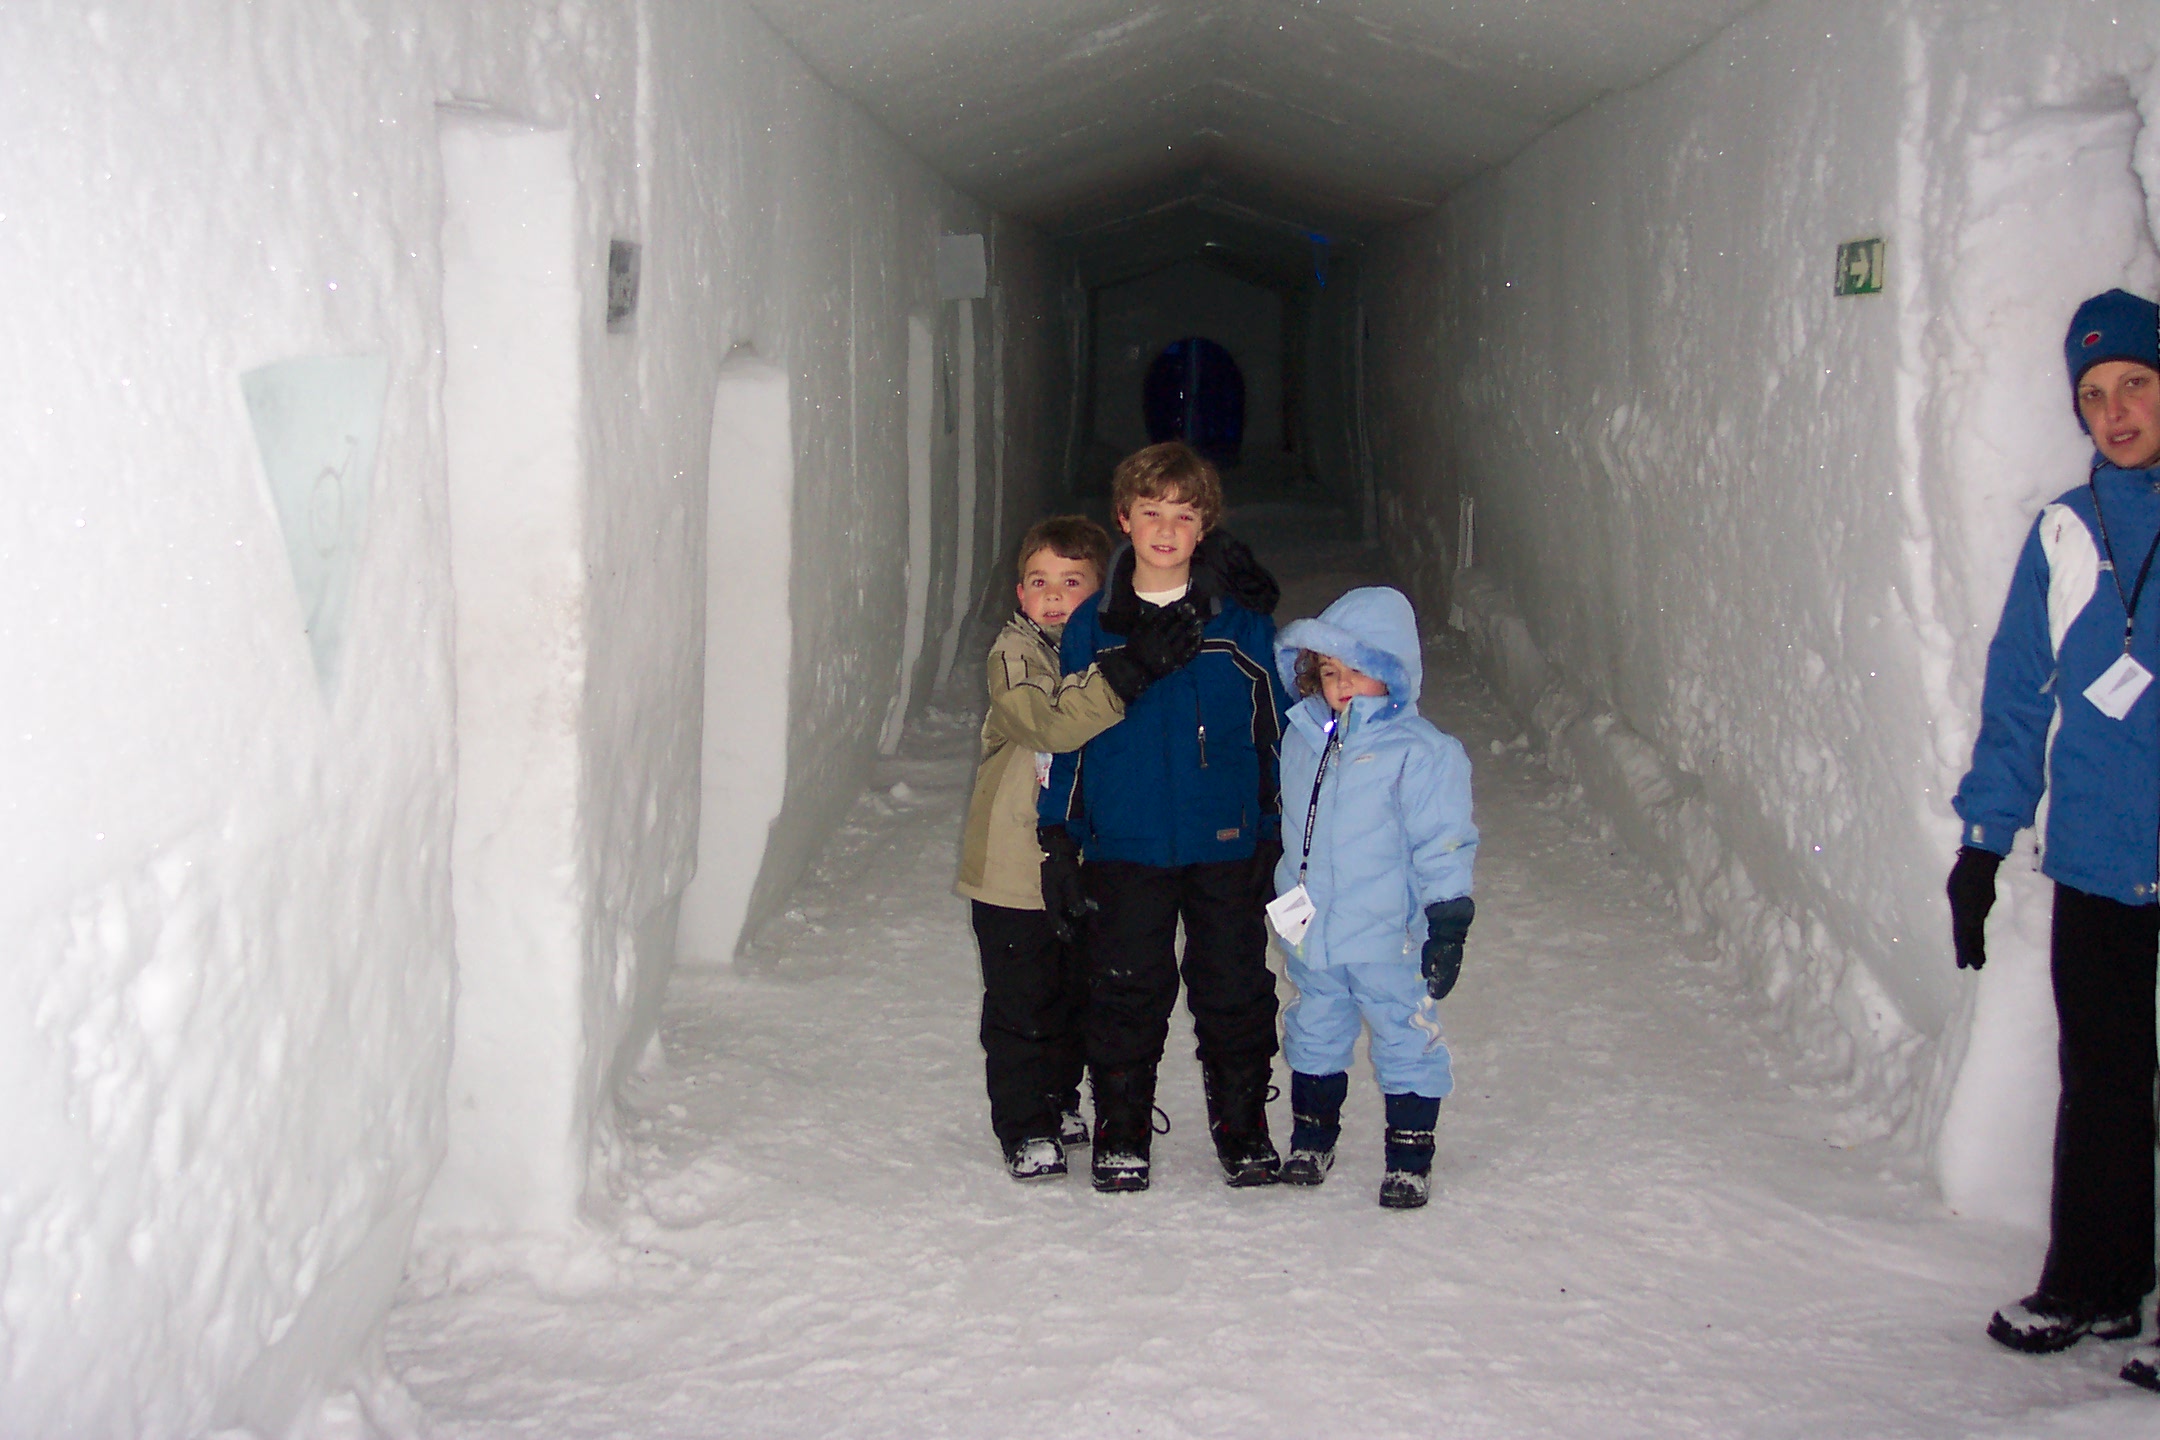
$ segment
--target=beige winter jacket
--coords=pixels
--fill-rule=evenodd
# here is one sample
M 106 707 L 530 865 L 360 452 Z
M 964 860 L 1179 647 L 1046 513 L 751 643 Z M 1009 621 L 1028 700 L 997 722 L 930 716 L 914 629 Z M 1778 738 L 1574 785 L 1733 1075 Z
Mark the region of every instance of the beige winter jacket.
M 1036 755 L 1074 750 L 1122 719 L 1125 705 L 1094 667 L 1074 676 L 1062 677 L 1055 640 L 1023 614 L 1015 613 L 994 642 L 987 664 L 989 707 L 982 730 L 982 752 L 969 809 L 956 892 L 970 899 L 1013 909 L 1041 910 L 1040 873 L 1042 853 L 1036 841 L 1038 792 Z

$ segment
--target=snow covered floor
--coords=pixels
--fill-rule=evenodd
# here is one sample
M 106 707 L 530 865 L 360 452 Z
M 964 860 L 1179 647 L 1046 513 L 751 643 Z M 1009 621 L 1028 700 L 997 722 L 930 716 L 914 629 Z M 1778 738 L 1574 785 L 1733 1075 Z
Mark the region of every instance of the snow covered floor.
M 1450 640 L 1429 649 L 1427 715 L 1465 741 L 1477 763 L 1479 917 L 1447 1019 L 1459 1082 L 1443 1113 L 1434 1202 L 1421 1213 L 1378 1210 L 1380 1106 L 1367 1070 L 1354 1073 L 1342 1153 L 1323 1189 L 1231 1192 L 1219 1182 L 1182 1011 L 1160 1092 L 1174 1129 L 1158 1139 L 1155 1189 L 1141 1196 L 1097 1197 L 1081 1177 L 1025 1188 L 1003 1177 L 989 1132 L 976 1033 L 978 974 L 964 907 L 949 891 L 973 751 L 974 716 L 933 714 L 889 765 L 753 958 L 735 971 L 678 975 L 664 1025 L 665 1064 L 629 1096 L 623 1186 L 613 1213 L 577 1244 L 422 1258 L 389 1327 L 389 1361 L 441 1437 L 1234 1436 L 2160 1436 L 2160 1400 L 2114 1378 L 2126 1346 L 2092 1344 L 2044 1361 L 2000 1351 L 1980 1331 L 1992 1307 L 2021 1293 L 2038 1266 L 2040 1237 L 1949 1217 L 1912 1159 L 1877 1143 L 1844 1148 L 1832 1090 L 1757 1025 L 1736 977 L 1690 957 L 1657 890 L 1604 842 L 1552 777 L 1502 745 L 1515 733 Z M 1295 584 L 1284 614 L 1318 608 L 1345 579 L 1339 568 Z

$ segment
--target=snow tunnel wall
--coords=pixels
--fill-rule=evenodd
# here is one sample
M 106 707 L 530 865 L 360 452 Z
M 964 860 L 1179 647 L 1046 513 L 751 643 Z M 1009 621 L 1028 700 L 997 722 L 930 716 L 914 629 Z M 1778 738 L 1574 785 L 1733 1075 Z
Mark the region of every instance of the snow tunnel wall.
M 1976 987 L 1951 967 L 1941 883 L 1957 839 L 1948 800 L 1969 754 L 1984 652 L 2016 547 L 2042 501 L 2079 480 L 2084 452 L 2060 373 L 2060 330 L 2077 298 L 2114 283 L 2154 288 L 2150 238 L 2129 159 L 2158 16 L 2151 5 L 1775 2 L 1751 13 L 1655 82 L 1597 104 L 1375 248 L 1368 271 L 1368 405 L 1384 540 L 1426 609 L 1468 627 L 1509 702 L 1617 832 L 1672 880 L 1684 925 L 1707 934 L 1760 985 L 1773 1017 L 1851 1098 L 1854 1134 L 1899 1130 L 1935 1150 L 1946 1194 L 1958 1207 L 2035 1220 L 2029 1174 L 2046 1171 L 2045 1130 L 1955 1099 L 1968 1086 L 2017 1091 L 2031 1114 L 2052 1113 L 2052 1046 L 2029 1033 L 2046 897 L 2031 875 L 2012 879 L 2004 960 Z M 1877 295 L 1832 295 L 1839 244 L 1885 239 L 1887 286 Z M 1975 1001 L 2023 986 L 2022 1020 L 1966 1065 Z M 1458 571 L 1463 498 L 1474 501 L 1472 567 Z
M 450 1136 L 445 1103 L 458 979 L 451 903 L 456 601 L 447 508 L 440 106 L 563 138 L 576 311 L 563 356 L 579 458 L 556 529 L 575 549 L 556 623 L 580 642 L 561 705 L 536 718 L 562 739 L 564 864 L 537 882 L 569 915 L 545 1104 L 499 1116 L 568 1180 L 536 1198 L 467 1165 L 432 1212 L 439 1223 L 567 1223 L 606 1173 L 610 1076 L 636 1049 L 671 960 L 675 902 L 696 860 L 708 445 L 721 362 L 741 342 L 789 376 L 794 482 L 785 798 L 770 843 L 749 847 L 766 894 L 783 887 L 862 776 L 898 662 L 904 475 L 898 402 L 907 313 L 937 311 L 933 252 L 941 231 L 989 233 L 993 298 L 976 304 L 1016 396 L 1054 394 L 1062 347 L 1038 242 L 949 189 L 812 76 L 745 7 L 400 0 L 342 7 L 278 0 L 241 7 L 0 10 L 0 259 L 11 307 L 0 355 L 0 422 L 10 439 L 0 553 L 0 935 L 9 958 L 0 1027 L 0 1433 L 177 1436 L 233 1424 L 282 1435 L 345 1385 L 387 1405 L 374 1339 Z M 1051 465 L 1031 420 L 995 453 L 1012 494 L 982 497 L 1008 525 L 1031 519 Z M 612 240 L 642 247 L 635 313 L 607 322 Z M 474 1093 L 507 1093 L 482 1065 Z

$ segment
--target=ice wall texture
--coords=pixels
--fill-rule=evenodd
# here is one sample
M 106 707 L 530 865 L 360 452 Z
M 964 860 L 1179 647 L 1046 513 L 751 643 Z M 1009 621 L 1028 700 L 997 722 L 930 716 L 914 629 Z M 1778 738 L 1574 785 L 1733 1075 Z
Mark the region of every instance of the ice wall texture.
M 992 565 L 1047 492 L 1056 443 L 1032 397 L 1056 392 L 1066 344 L 1049 251 L 1029 229 L 1005 222 L 944 184 L 810 74 L 755 21 L 726 6 L 656 8 L 650 49 L 656 92 L 708 97 L 697 103 L 652 108 L 649 228 L 689 237 L 689 264 L 673 282 L 682 301 L 713 304 L 713 314 L 677 313 L 682 354 L 719 342 L 715 361 L 737 345 L 790 371 L 795 434 L 794 549 L 788 581 L 793 652 L 787 683 L 786 801 L 766 833 L 740 835 L 740 848 L 718 860 L 756 870 L 745 914 L 750 928 L 771 913 L 861 784 L 901 668 L 909 517 L 906 421 L 909 321 L 929 324 L 939 350 L 934 366 L 931 567 L 921 613 L 942 618 L 954 613 L 958 432 L 945 427 L 945 357 L 957 366 L 957 303 L 974 305 L 980 358 L 999 357 L 977 394 L 1014 395 L 1019 418 L 1009 434 L 964 436 L 989 484 L 977 485 L 973 575 L 988 589 Z M 935 241 L 943 233 L 987 233 L 991 299 L 940 303 L 934 283 Z M 917 662 L 914 706 L 924 704 L 943 632 L 932 630 Z M 737 704 L 774 704 L 766 677 L 743 675 Z M 712 640 L 724 664 L 733 657 L 723 636 Z
M 426 165 L 386 138 L 433 133 L 426 85 L 408 94 L 412 26 L 322 22 L 300 6 L 90 9 L 12 5 L 0 19 L 0 119 L 11 139 L 0 165 L 0 261 L 14 315 L 0 344 L 0 414 L 11 448 L 0 529 L 0 773 L 0 926 L 9 963 L 0 1003 L 0 1144 L 9 1158 L 0 1185 L 0 1432 L 178 1436 L 242 1418 L 278 1429 L 305 1394 L 340 1382 L 386 1303 L 419 1200 L 441 1149 L 449 1008 L 450 634 L 428 254 L 435 222 Z M 384 358 L 389 389 L 335 687 L 324 700 L 238 382 L 270 361 L 343 354 Z
M 1781 3 L 1755 11 L 1656 82 L 1599 104 L 1453 197 L 1435 221 L 1396 235 L 1374 260 L 1374 438 L 1388 539 L 1433 606 L 1448 593 L 1460 495 L 1477 500 L 1477 565 L 1453 586 L 1511 695 L 1566 769 L 1673 880 L 1684 917 L 1758 978 L 1778 1020 L 1854 1098 L 1855 1127 L 1937 1140 L 1952 1203 L 2031 1218 L 2032 1132 L 1951 1096 L 1993 1068 L 2034 1112 L 2052 1108 L 2052 1061 L 2029 1034 L 2044 891 L 2018 879 L 2003 924 L 2005 959 L 1978 987 L 1950 967 L 1940 884 L 1957 839 L 1947 800 L 1968 755 L 1984 650 L 2015 548 L 2041 501 L 2078 480 L 2083 454 L 2059 371 L 2059 331 L 2076 298 L 2112 283 L 2151 283 L 2150 243 L 2128 166 L 2133 78 L 2150 67 L 2153 6 Z M 1891 287 L 1881 297 L 1832 298 L 1834 246 L 1874 235 L 1889 240 Z M 2007 1033 L 1959 1077 L 1976 995 L 2019 989 Z
M 585 303 L 575 344 L 582 678 L 571 693 L 568 858 L 542 898 L 576 897 L 574 1008 L 567 1115 L 531 1139 L 574 1165 L 599 1157 L 584 1197 L 605 1196 L 609 1087 L 658 1003 L 697 827 L 707 449 L 716 376 L 737 344 L 785 368 L 794 387 L 797 546 L 782 846 L 747 834 L 729 861 L 788 879 L 825 816 L 851 796 L 897 661 L 901 558 L 881 541 L 902 523 L 896 368 L 908 312 L 931 307 L 935 235 L 992 226 L 813 78 L 744 7 L 396 0 L 337 8 L 286 0 L 244 7 L 10 6 L 0 16 L 0 258 L 12 314 L 0 352 L 0 417 L 13 446 L 1 524 L 0 926 L 11 961 L 1 999 L 0 1432 L 178 1436 L 238 1423 L 272 1434 L 311 1424 L 324 1393 L 356 1383 L 345 1408 L 390 1405 L 369 1355 L 445 1140 L 455 974 L 450 874 L 455 685 L 442 371 L 440 101 L 567 136 Z M 238 377 L 267 364 L 315 356 L 380 357 L 387 391 L 334 685 L 320 686 Z M 614 235 L 644 243 L 644 295 L 632 330 L 605 330 L 602 261 Z M 1017 376 L 1052 343 L 1047 329 L 1020 331 L 1002 353 Z M 1001 226 L 996 250 L 1028 265 L 1031 237 Z M 1007 312 L 1036 316 L 1046 302 L 1017 293 Z

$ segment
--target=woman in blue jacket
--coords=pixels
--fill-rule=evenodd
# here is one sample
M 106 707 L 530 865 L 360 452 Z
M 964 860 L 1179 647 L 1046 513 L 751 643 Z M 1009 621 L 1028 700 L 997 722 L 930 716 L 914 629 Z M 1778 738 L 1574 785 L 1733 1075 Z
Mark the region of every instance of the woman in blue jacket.
M 1957 964 L 1977 970 L 1985 963 L 1984 922 L 1995 896 L 1994 873 L 2018 831 L 2032 824 L 2043 790 L 2050 800 L 2042 870 L 2056 882 L 2050 963 L 2060 1030 L 2061 1097 L 2057 1117 L 2049 1249 L 2036 1292 L 1994 1314 L 1987 1333 L 2008 1347 L 2037 1354 L 2065 1349 L 2086 1335 L 2118 1340 L 2140 1333 L 2142 1297 L 2154 1286 L 2155 980 L 2160 934 L 2160 697 L 2147 692 L 2160 664 L 2160 598 L 2148 597 L 2160 528 L 2160 308 L 2114 289 L 2082 304 L 2064 344 L 2075 408 L 2097 449 L 2088 479 L 2041 510 L 2024 546 L 1988 656 L 1981 725 L 1971 766 L 1954 799 L 1964 841 L 1948 884 Z M 2146 1346 L 2125 1365 L 2122 1378 L 2160 1390 L 2160 1348 Z
M 1407 598 L 1389 587 L 1349 591 L 1316 619 L 1289 624 L 1276 643 L 1277 666 L 1286 685 L 1304 696 L 1291 711 L 1283 748 L 1284 842 L 1270 915 L 1288 956 L 1288 974 L 1298 993 L 1284 1014 L 1284 1051 L 1292 1069 L 1293 1132 L 1280 1180 L 1318 1186 L 1331 1168 L 1350 1061 L 1362 1020 L 1386 1112 L 1386 1167 L 1379 1199 L 1387 1208 L 1414 1208 L 1427 1202 L 1438 1108 L 1452 1087 L 1451 1063 L 1436 1010 L 1459 974 L 1463 943 L 1474 909 L 1470 896 L 1477 832 L 1471 820 L 1470 765 L 1461 745 L 1416 713 L 1423 672 L 1415 616 Z

